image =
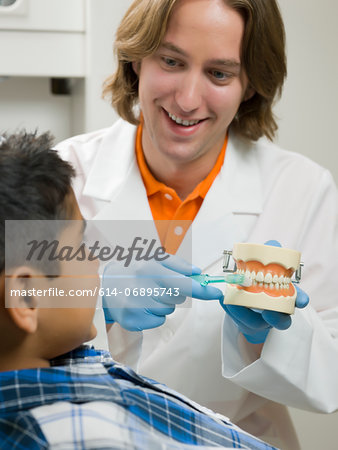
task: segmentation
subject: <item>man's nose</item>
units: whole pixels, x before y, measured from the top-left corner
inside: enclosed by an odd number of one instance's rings
[[[194,111],[200,107],[202,102],[203,94],[203,86],[200,72],[189,71],[184,73],[179,83],[177,84],[175,96],[175,100],[177,104],[182,111],[187,113]]]

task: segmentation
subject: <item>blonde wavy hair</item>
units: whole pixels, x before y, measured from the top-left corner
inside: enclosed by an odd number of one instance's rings
[[[244,138],[255,141],[264,135],[272,140],[278,127],[272,109],[275,102],[281,95],[283,84],[287,73],[285,47],[285,32],[283,22],[277,2],[273,0],[223,0],[226,4],[241,14],[245,22],[245,28],[242,45],[242,62],[250,83],[255,93],[249,100],[242,102],[236,115],[231,123],[231,127]],[[103,95],[110,98],[112,105],[122,118],[133,124],[139,124],[139,118],[135,111],[135,107],[138,103],[138,77],[132,67],[132,62],[141,62],[143,58],[152,55],[158,48],[166,32],[171,13],[175,4],[180,0],[135,0],[126,13],[117,31],[114,49],[118,60],[118,66],[116,72],[105,81]]]

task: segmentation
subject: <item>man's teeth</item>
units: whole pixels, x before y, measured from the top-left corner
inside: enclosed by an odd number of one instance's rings
[[[193,120],[187,121],[189,120],[184,120],[170,113],[168,113],[169,117],[178,124],[181,125],[186,126],[190,126],[195,125],[201,121],[199,120]]]
[[[270,273],[265,274],[261,271],[257,272],[253,271],[251,272],[248,270],[238,270],[237,273],[244,274],[252,280],[252,286],[256,286],[268,288],[273,289],[288,289],[291,282],[291,280],[289,277],[274,275],[274,276]]]

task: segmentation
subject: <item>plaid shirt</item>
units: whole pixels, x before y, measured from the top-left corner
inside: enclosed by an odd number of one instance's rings
[[[200,406],[165,386],[137,374],[130,369],[113,361],[108,352],[98,351],[88,347],[82,347],[51,362],[52,367],[48,368],[18,370],[0,373],[0,449],[5,450],[21,449],[26,450],[51,448],[56,449],[157,449],[184,450],[199,446],[205,449],[213,447],[251,449],[269,449],[273,448],[243,431],[231,423],[227,418]]]

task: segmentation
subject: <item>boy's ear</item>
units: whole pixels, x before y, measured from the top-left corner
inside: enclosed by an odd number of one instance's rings
[[[38,312],[37,308],[38,304],[36,296],[29,295],[29,282],[32,278],[36,278],[37,274],[32,267],[22,266],[14,269],[10,277],[6,277],[5,298],[5,307],[7,308],[8,314],[17,327],[30,334],[36,331],[38,323]]]

